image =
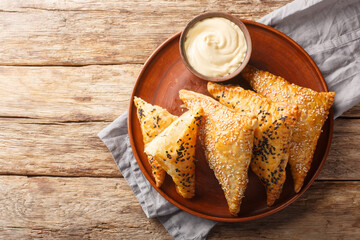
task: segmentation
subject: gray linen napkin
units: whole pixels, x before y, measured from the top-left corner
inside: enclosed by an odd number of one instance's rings
[[[330,91],[336,91],[334,107],[334,117],[337,117],[350,108],[360,102],[360,4],[360,0],[296,0],[260,19],[259,22],[274,27],[289,36],[305,49],[315,62],[324,76]]]
[[[266,16],[258,21],[274,27],[288,35],[303,47],[315,61],[324,76],[330,90],[336,92],[334,107],[336,117],[340,116],[343,112],[360,102],[360,0],[296,0]],[[117,165],[133,191],[147,217],[152,218],[157,217],[171,235],[176,239],[205,239],[208,233],[217,222],[196,217],[177,208],[167,201],[154,189],[141,172],[132,152],[127,131],[127,111],[99,133],[98,135],[111,152]]]
[[[125,112],[113,122],[104,129],[98,134],[99,138],[103,141],[110,151],[114,159],[122,174],[130,186],[138,200],[144,212],[148,218],[152,218],[157,217],[171,235],[176,239],[206,239],[206,236],[216,222],[200,218],[183,211],[173,205],[165,199],[155,190],[142,173],[133,154],[129,140],[127,125],[127,112]]]

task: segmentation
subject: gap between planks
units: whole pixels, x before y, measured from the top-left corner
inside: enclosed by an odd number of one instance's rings
[[[91,175],[58,175],[34,174],[35,175],[29,174],[14,174],[10,173],[8,174],[2,173],[1,175],[0,173],[0,177],[5,176],[23,177],[32,178],[40,177],[59,178],[92,178],[105,179],[124,178],[122,175],[116,176],[105,176],[99,175],[101,176]],[[348,181],[352,181],[354,180],[350,180]],[[325,179],[324,181],[326,181]],[[335,179],[334,181],[336,181]]]
[[[44,118],[37,118],[22,116],[0,116],[0,120],[3,119],[17,119],[36,120],[40,122],[33,121],[28,123],[18,123],[21,124],[33,124],[52,125],[70,123],[75,123],[73,124],[80,123],[102,123],[100,122],[106,123],[110,123],[114,121],[116,119],[110,120],[101,120],[91,119],[67,120],[56,120]],[[346,116],[340,116],[336,119],[360,119],[360,115],[358,116],[348,116],[344,115]]]
[[[123,62],[106,63],[102,63],[84,64],[70,64],[72,63],[66,64],[40,64],[36,65],[30,64],[0,64],[0,67],[78,67],[97,66],[118,66],[131,64],[138,65],[142,65],[145,63],[143,62],[138,62],[134,61],[134,62],[125,61]]]
[[[43,175],[15,174],[0,174],[0,177],[5,176],[24,177],[31,178],[35,178],[39,177],[40,178],[44,177],[55,178],[73,178],[71,179],[80,178],[90,178],[105,179],[124,178],[122,175],[116,176],[108,176],[84,175]],[[360,179],[317,179],[313,182],[333,182],[331,183],[338,182],[360,182]]]

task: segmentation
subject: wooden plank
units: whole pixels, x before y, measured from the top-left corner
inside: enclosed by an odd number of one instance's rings
[[[332,143],[328,157],[322,170],[318,178],[321,179],[335,179],[360,180],[360,175],[359,173],[360,169],[357,165],[360,160],[360,149],[357,144],[360,143],[360,119],[339,119],[341,118],[335,120],[334,125],[334,131]]]
[[[209,235],[209,239],[237,239],[240,237],[246,239],[294,239],[298,240],[319,239],[357,239],[360,235],[360,221],[359,214],[360,200],[359,196],[360,186],[359,182],[318,182],[313,185],[300,199],[280,212],[265,218],[249,222],[233,224],[218,224]]]
[[[86,1],[86,4],[74,1],[24,1],[2,0],[0,4],[0,59],[0,65],[76,65],[99,64],[143,63],[158,45],[177,32],[182,30],[188,21],[200,13],[208,11],[223,11],[231,13],[240,18],[256,20],[291,1],[292,0],[262,1],[236,0],[226,1],[216,0],[198,1],[194,0],[182,1],[106,1],[99,2],[94,0]]]
[[[97,133],[110,123],[105,122],[85,123],[44,124],[30,123],[31,120],[15,119],[1,119],[0,124],[0,174],[31,175],[72,176],[94,176],[117,177],[121,175],[110,153],[106,147],[97,136]]]
[[[360,118],[360,103],[358,104],[347,111],[341,115],[341,117],[350,118]]]
[[[66,121],[111,121],[127,110],[130,97],[134,83],[141,68],[140,64],[127,64],[116,66],[101,66],[97,65],[81,67],[18,67],[0,66],[0,117],[12,117],[12,116],[29,118],[42,119],[41,121],[61,122]]]
[[[147,219],[131,190],[124,179],[108,178],[72,178],[38,177],[0,176],[0,212],[0,239],[37,239],[41,238],[56,239],[141,239],[145,236],[150,236],[156,239],[170,239],[169,235],[159,222],[153,219]]]
[[[0,100],[0,117],[7,117],[1,121],[1,145],[5,150],[0,153],[0,173],[7,174],[85,176],[120,176],[111,156],[95,134],[109,123],[72,124],[63,122],[74,121],[111,121],[127,109],[131,90],[141,65],[128,64],[116,66],[56,67],[0,67]],[[360,129],[358,121],[352,120],[340,119],[336,121],[333,145],[329,158],[321,174],[321,178],[328,179],[359,179],[357,160],[360,155],[358,150],[353,143],[359,141],[359,135],[356,129]],[[20,118],[16,119],[10,118],[15,116]]]
[[[118,239],[171,239],[170,236],[156,219],[147,219],[124,179],[107,178],[73,178],[0,176],[0,211],[0,236],[4,239],[29,239],[36,238],[59,239],[81,239],[85,238]],[[360,235],[359,219],[360,187],[360,182],[317,182],[297,201],[280,212],[266,218],[244,223],[235,224],[219,223],[211,232],[208,239],[237,239],[241,237],[252,239],[263,237],[274,239],[355,239]]]
[[[105,122],[63,123],[51,123],[39,124],[33,119],[0,119],[0,159],[0,174],[31,175],[78,176],[97,176],[118,177],[120,174],[108,150],[96,135],[102,129],[109,123]],[[360,141],[360,119],[339,119],[335,121],[334,136],[331,149],[327,160],[324,167],[319,175],[319,179],[326,180],[360,180],[360,167],[358,163],[360,160],[360,150],[357,145]]]
[[[114,65],[104,66],[96,65],[80,67],[22,67],[0,66],[0,117],[10,117],[14,116],[19,117],[40,119],[39,121],[55,122],[74,121],[111,121],[127,110],[133,86],[142,67],[142,64],[126,64],[122,65]],[[344,114],[345,117],[352,118],[360,117],[360,104]]]
[[[179,14],[179,10],[194,10],[198,9],[198,11],[211,11],[211,8],[223,8],[232,13],[242,8],[251,10],[249,5],[252,5],[252,11],[260,12],[264,12],[268,10],[261,8],[265,6],[271,8],[278,8],[290,1],[282,0],[263,0],[259,1],[255,0],[230,0],[225,3],[225,2],[217,0],[212,1],[206,0],[201,2],[189,0],[176,2],[176,4],[172,1],[166,1],[162,0],[152,1],[136,0],[138,1],[124,0],[107,1],[87,0],[86,2],[76,1],[51,1],[33,0],[29,1],[15,0],[3,0],[0,6],[3,11],[24,11],[28,9],[54,11],[101,11],[120,12],[118,13],[126,12],[130,10],[134,11],[138,11],[142,13],[149,13],[153,14],[159,12],[170,12]]]

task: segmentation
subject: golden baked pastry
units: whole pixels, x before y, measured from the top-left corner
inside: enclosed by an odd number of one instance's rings
[[[137,109],[137,114],[140,124],[142,132],[144,145],[148,143],[152,140],[172,123],[177,117],[171,114],[166,110],[158,106],[151,105],[140,98],[134,96],[134,102]],[[165,177],[165,172],[157,162],[152,157],[148,155],[148,160],[152,169],[152,174],[155,180],[157,187],[161,187]]]
[[[257,121],[255,117],[242,116],[211,98],[201,94],[185,90],[180,90],[179,94],[181,99],[189,109],[195,109],[201,106],[204,111],[199,134],[199,138],[203,146],[208,164],[213,171],[223,190],[228,204],[230,213],[235,216],[239,213],[241,203],[248,181],[248,170],[251,158],[253,144],[254,130],[257,125]]]
[[[304,180],[310,168],[317,142],[321,132],[322,127],[328,116],[329,112],[334,100],[335,92],[319,92],[306,88],[291,84],[281,77],[248,65],[242,72],[242,76],[248,81],[255,91],[275,102],[284,102],[298,105],[301,115],[293,130],[292,138],[290,144],[290,153],[289,162],[294,182],[294,188],[295,192],[299,192],[303,185]]]
[[[149,155],[153,156],[161,166],[172,178],[176,186],[176,190],[183,198],[192,198],[195,194],[195,148],[198,129],[201,119],[202,111],[201,106],[185,113],[176,120],[167,128],[156,137],[149,143],[145,145],[145,152]]]
[[[279,198],[282,191],[283,185],[286,179],[286,167],[289,157],[289,145],[291,138],[291,132],[299,116],[298,106],[294,105],[283,104],[275,103],[250,90],[246,90],[237,86],[227,86],[209,82],[207,86],[209,93],[226,106],[235,110],[240,113],[244,113],[256,116],[258,120],[258,126],[255,130],[253,152],[252,158],[250,166],[252,170],[259,178],[265,186],[267,194],[267,205],[270,206]]]

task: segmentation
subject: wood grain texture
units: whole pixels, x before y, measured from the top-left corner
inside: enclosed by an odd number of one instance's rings
[[[124,64],[122,65],[111,65],[107,66],[97,65],[78,67],[26,67],[0,66],[0,117],[13,117],[32,118],[42,122],[90,121],[112,121],[122,113],[127,111],[132,89],[138,75],[142,67],[142,64]],[[343,114],[345,117],[352,118],[360,117],[360,104]]]
[[[360,180],[360,177],[358,163],[360,160],[360,149],[356,143],[360,143],[360,119],[339,119],[334,120],[334,131],[332,143],[328,157],[323,168],[318,177],[318,179],[327,179]]]
[[[59,239],[150,239],[172,239],[158,221],[154,219],[147,219],[124,179],[106,178],[73,178],[0,176],[0,189],[3,194],[0,197],[0,230],[2,239],[29,239],[36,238]],[[260,220],[235,224],[218,224],[211,232],[208,239],[253,239],[263,237],[270,239],[355,239],[360,233],[360,197],[358,193],[360,189],[360,182],[317,182],[299,200],[279,213]]]
[[[137,75],[141,68],[140,64],[127,64],[116,66],[54,67],[18,67],[4,66],[0,67],[0,114],[1,118],[0,145],[5,150],[0,152],[0,174],[76,176],[105,176],[112,177],[120,175],[112,159],[111,155],[103,144],[96,136],[98,132],[123,112],[127,110],[131,91]],[[358,132],[360,123],[355,119],[337,119],[335,123],[335,133],[331,151],[320,178],[325,179],[360,179],[357,161],[360,155],[358,148],[352,143],[360,141]],[[75,124],[79,121],[94,121],[90,123]],[[347,116],[356,116],[356,109],[354,114],[348,111]]]
[[[239,223],[231,225],[222,223],[218,225],[210,232],[209,239],[293,239],[298,240],[302,239],[306,240],[311,239],[357,239],[360,234],[360,213],[358,209],[360,202],[359,194],[360,188],[359,182],[323,182],[316,183],[297,201],[290,206],[280,212],[263,219],[256,220],[251,222]],[[346,208],[342,210],[342,205]]]
[[[0,212],[0,239],[37,239],[41,238],[52,239],[144,239],[147,235],[155,239],[170,239],[169,235],[159,222],[153,219],[147,219],[135,197],[124,179],[107,178],[72,178],[38,177],[0,176]]]
[[[357,104],[357,105],[353,107],[347,111],[342,114],[341,117],[346,118],[360,118],[360,104]]]
[[[242,18],[255,20],[293,0],[229,0],[179,1],[165,0],[141,1],[118,0],[106,1],[90,0],[82,1],[2,0],[0,4],[0,65],[28,65],[33,67],[19,66],[0,66],[0,176],[0,239],[166,239],[173,239],[156,219],[147,219],[126,181],[121,176],[109,152],[96,135],[103,128],[127,109],[131,90],[143,63],[160,43],[182,29],[193,16],[206,11],[225,11]],[[360,151],[357,146],[360,141],[360,103],[335,122],[333,144],[327,161],[317,181],[298,201],[275,215],[251,222],[235,224],[219,224],[211,231],[209,239],[356,239],[360,234],[359,187],[359,170]],[[31,177],[10,175],[45,175],[54,177]],[[54,65],[75,65],[78,67],[50,67]]]
[[[23,119],[2,119],[0,122],[0,174],[31,175],[72,176],[94,176],[117,177],[121,176],[111,155],[107,148],[97,136],[97,133],[107,125],[107,122],[85,123],[76,123],[42,124],[31,122],[33,120]]]
[[[138,64],[124,65],[115,66],[100,66],[96,65],[92,66],[76,67],[18,67],[0,66],[0,117],[18,117],[40,119],[39,121],[55,122],[74,121],[112,121],[122,113],[126,111],[133,86],[137,76],[142,66]]]
[[[12,119],[4,118],[0,120],[0,155],[0,174],[31,175],[70,176],[80,176],[117,177],[121,176],[108,150],[98,137],[96,136],[99,131],[109,124],[108,122],[59,123],[40,123],[35,119]],[[335,121],[333,142],[331,148],[328,158],[318,178],[324,180],[360,180],[360,167],[358,163],[360,160],[360,150],[355,143],[360,142],[360,119],[337,119]]]
[[[256,1],[243,0],[237,1],[233,0],[227,1],[216,0],[198,1],[193,0],[188,1],[100,1],[90,0],[85,2],[69,1],[33,1],[7,0],[0,2],[0,58],[0,65],[76,65],[99,64],[143,63],[155,48],[166,39],[175,33],[183,29],[187,22],[197,14],[207,11],[223,11],[231,13],[238,17],[255,20],[280,7],[292,0]]]

